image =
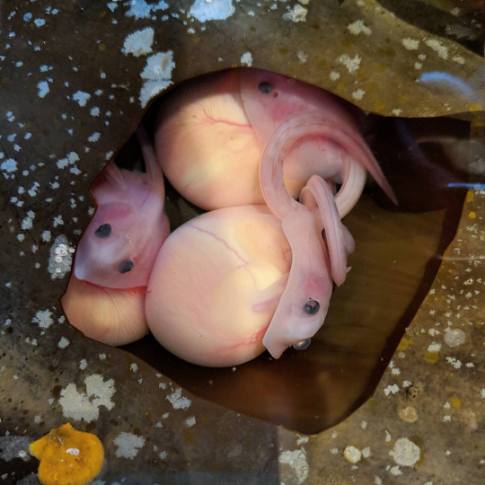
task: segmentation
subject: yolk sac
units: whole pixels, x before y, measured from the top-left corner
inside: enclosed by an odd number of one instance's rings
[[[277,219],[263,206],[240,206],[211,211],[195,218],[176,229],[165,241],[155,262],[147,290],[145,311],[149,328],[157,340],[172,353],[189,362],[206,366],[229,366],[244,363],[256,357],[264,351],[262,339],[286,283],[290,265],[288,244]]]

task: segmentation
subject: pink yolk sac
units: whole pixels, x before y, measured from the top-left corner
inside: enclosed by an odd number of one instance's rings
[[[314,115],[331,127],[345,131],[347,140],[335,139],[330,132],[325,136],[306,137],[293,145],[284,161],[284,184],[290,194],[296,198],[310,176],[317,175],[327,180],[352,186],[351,196],[338,210],[344,216],[359,198],[365,183],[366,168],[393,200],[393,194],[377,163],[360,135],[355,120],[336,97],[316,87],[281,75],[258,69],[235,69],[210,75],[181,86],[170,95],[160,110],[155,137],[156,154],[166,176],[178,191],[194,204],[206,209],[248,204],[259,204],[264,202],[258,176],[258,172],[264,150],[276,129],[282,124],[300,115]],[[360,146],[365,155],[354,160],[355,152],[349,152],[347,143],[350,139]]]
[[[249,361],[264,351],[262,338],[274,312],[286,283],[290,266],[290,250],[279,221],[263,206],[242,206],[215,210],[197,217],[181,226],[170,235],[163,245],[155,262],[147,289],[145,311],[150,330],[163,346],[183,359],[196,364],[208,366],[227,366],[240,364]]]

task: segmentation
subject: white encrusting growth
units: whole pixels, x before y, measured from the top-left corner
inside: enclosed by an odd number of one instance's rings
[[[200,22],[203,23],[207,21],[224,20],[235,14],[235,8],[232,0],[195,0],[188,12],[190,16],[196,19]]]
[[[362,457],[362,451],[355,447],[356,446],[348,445],[344,450],[343,454],[345,459],[350,463],[355,464],[361,461]]]
[[[126,14],[127,17],[132,17],[136,19],[147,19],[151,17],[155,12],[167,10],[169,6],[167,2],[163,0],[159,1],[156,3],[152,2],[148,3],[144,0],[132,0],[125,3],[130,6]],[[108,8],[112,11],[116,10],[117,6],[115,2],[108,3]]]
[[[166,398],[171,404],[174,409],[188,409],[192,404],[191,400],[184,396],[182,396],[182,389],[179,387],[166,397]]]
[[[154,39],[154,30],[151,26],[143,29],[136,31],[130,34],[125,38],[122,50],[123,54],[128,55],[130,54],[136,57],[148,54],[152,52],[152,46]]]
[[[32,323],[38,324],[39,328],[46,329],[48,328],[54,323],[52,311],[48,309],[44,309],[46,310],[39,310],[35,315],[32,320]]]
[[[359,69],[362,58],[357,54],[353,57],[351,57],[347,54],[343,54],[337,59],[339,63],[346,67],[346,68],[350,74],[354,73]]]
[[[141,436],[136,435],[132,433],[125,432],[121,432],[113,441],[116,447],[115,456],[119,458],[134,459],[138,454],[139,450],[143,448],[145,444],[145,439]]]
[[[450,347],[456,347],[462,345],[466,339],[466,335],[464,331],[458,328],[448,328],[445,330],[444,339],[445,343]]]
[[[283,16],[283,20],[290,21],[296,23],[301,22],[305,22],[308,13],[308,9],[299,4],[296,4],[288,10]]]
[[[406,38],[402,39],[402,41],[403,46],[408,50],[416,50],[419,48],[420,42],[418,39],[410,38]]]
[[[445,60],[448,59],[448,47],[445,45],[440,41],[436,39],[426,39],[425,44],[438,54],[439,57]]]
[[[79,392],[75,383],[68,384],[60,393],[59,404],[61,405],[64,417],[76,420],[83,420],[87,422],[91,422],[98,419],[100,411],[100,407],[104,407],[110,411],[115,405],[112,398],[116,391],[113,379],[105,380],[100,374],[92,374],[84,379],[86,392]]]
[[[356,20],[356,21],[348,25],[347,28],[351,34],[356,35],[364,34],[364,35],[368,36],[372,34],[372,30],[367,26],[363,20]]]
[[[172,84],[172,72],[175,67],[175,63],[173,59],[173,51],[170,50],[165,52],[160,52],[147,58],[146,64],[140,75],[145,82],[140,91],[139,98],[142,107],[146,106],[150,100]]]
[[[405,437],[403,438],[399,438],[395,443],[393,449],[389,453],[393,458],[396,464],[401,466],[412,467],[418,462],[421,457],[421,451],[419,447],[412,441]]]
[[[285,450],[279,454],[279,463],[283,465],[288,465],[293,471],[296,476],[295,483],[300,484],[298,485],[305,483],[308,477],[309,473],[309,465],[308,463],[305,449],[301,448],[294,450]]]

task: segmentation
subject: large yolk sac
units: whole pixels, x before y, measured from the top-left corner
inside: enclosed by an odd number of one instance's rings
[[[62,308],[70,324],[77,328],[87,337],[106,344],[115,346],[124,345],[136,341],[148,333],[148,329],[144,312],[144,303],[146,286],[121,289],[108,288],[87,281],[81,280],[72,274],[65,292],[61,299]],[[161,222],[161,245],[169,233],[169,225],[168,218],[164,216]]]
[[[133,289],[119,290],[101,287],[78,279],[72,274],[66,291],[61,300],[61,304],[70,324],[77,328],[87,337],[106,344],[116,346],[127,344],[142,338],[148,331],[144,311],[145,288],[141,287]]]
[[[191,202],[207,210],[237,205],[264,203],[258,179],[258,170],[265,147],[279,126],[296,116],[311,114],[337,128],[344,128],[347,134],[358,143],[365,146],[354,119],[336,97],[318,88],[284,76],[258,69],[235,69],[210,75],[179,87],[171,94],[160,108],[155,137],[155,151],[164,173],[176,189]],[[316,175],[336,183],[342,183],[346,166],[357,165],[347,151],[347,147],[328,136],[303,139],[293,146],[284,163],[284,184],[291,196],[296,197],[310,176]],[[391,196],[392,192],[368,148],[363,166]],[[365,182],[365,172],[355,189],[356,198],[360,195]]]
[[[170,351],[186,361],[205,366],[227,366],[241,364],[254,358],[264,351],[262,338],[274,312],[286,283],[291,262],[290,249],[278,219],[264,206],[242,206],[215,210],[202,215],[182,225],[168,237],[161,249],[153,267],[146,295],[145,313],[150,330],[160,343]]]

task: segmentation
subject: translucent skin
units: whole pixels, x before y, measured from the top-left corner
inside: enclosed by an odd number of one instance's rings
[[[153,267],[146,295],[145,313],[150,330],[163,346],[184,360],[204,366],[229,366],[247,362],[263,352],[262,337],[275,309],[286,282],[290,265],[289,247],[278,220],[263,206],[241,206],[216,210],[202,215],[181,226],[168,237],[161,249]]]
[[[147,169],[146,173],[128,171],[119,169],[113,162],[104,170],[91,189],[97,205],[97,210],[80,241],[77,250],[74,265],[74,274],[76,278],[107,288],[122,289],[141,287],[146,286],[153,262],[164,239],[166,230],[164,219],[164,184],[162,174],[146,135],[139,133]]]
[[[263,156],[260,168],[260,182],[266,204],[276,217],[281,220],[282,228],[291,248],[292,260],[288,280],[262,342],[274,358],[279,358],[287,347],[295,345],[312,338],[322,325],[327,313],[333,288],[332,280],[339,285],[345,281],[347,270],[347,255],[354,247],[352,238],[341,223],[332,185],[320,177],[313,175],[302,190],[301,198],[306,204],[294,200],[288,192],[283,181],[283,162],[294,144],[307,137],[331,137],[343,144],[347,143],[355,161],[365,155],[360,152],[360,147],[348,139],[348,135],[327,122],[312,114],[305,114],[293,118],[276,129],[269,141]],[[326,245],[322,237],[322,229],[325,235]],[[344,182],[341,192],[347,190]]]
[[[131,172],[119,169],[113,164],[109,165],[97,179],[92,189],[98,208],[81,239],[75,257],[74,270],[61,303],[69,322],[88,337],[110,345],[122,345],[137,340],[148,332],[144,311],[145,292],[152,266],[160,247],[169,234],[169,221],[164,212],[164,185],[162,175],[146,135],[138,132],[147,168],[147,173]],[[135,265],[129,272],[120,272],[119,262],[130,259]],[[102,232],[102,237],[95,234],[103,224],[109,224],[111,230]]]
[[[181,87],[172,94],[160,110],[155,137],[156,154],[166,176],[181,194],[196,205],[206,209],[246,204],[259,204],[264,202],[258,180],[258,171],[264,149],[276,128],[293,117],[305,114],[316,114],[331,125],[345,128],[348,134],[367,150],[367,157],[356,165],[349,157],[347,147],[330,138],[308,138],[294,145],[284,161],[284,183],[290,194],[296,198],[310,176],[314,174],[338,182],[346,181],[351,188],[339,208],[341,215],[348,212],[361,194],[365,183],[366,168],[392,199],[393,194],[380,169],[359,133],[354,120],[336,97],[316,87],[267,71],[256,69],[236,69],[214,74]]]

